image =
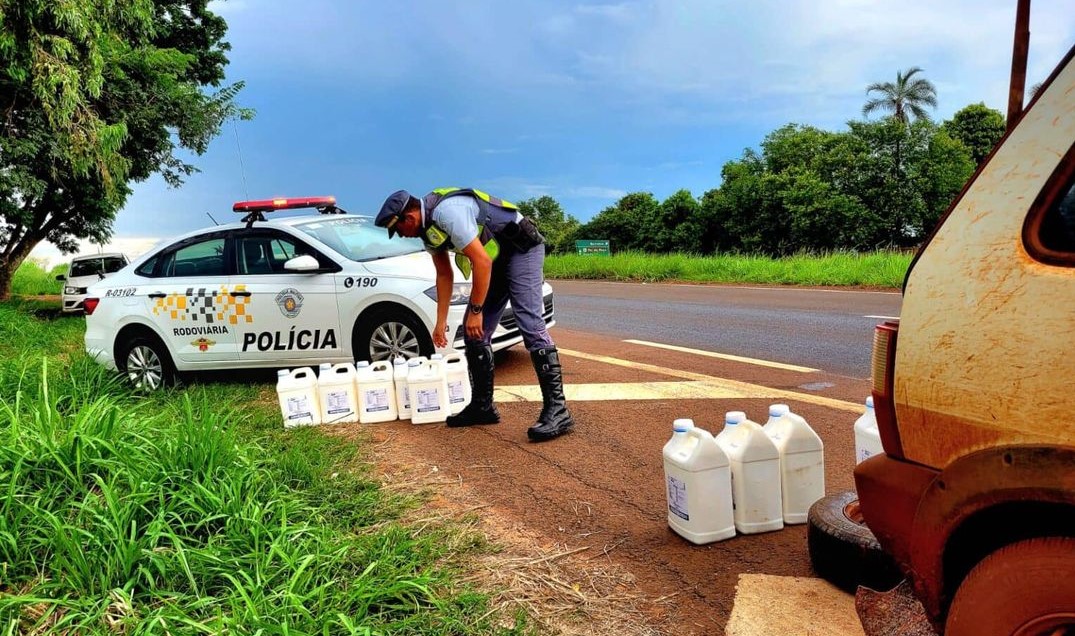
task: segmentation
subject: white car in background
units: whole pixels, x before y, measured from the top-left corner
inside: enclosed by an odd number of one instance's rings
[[[233,368],[315,366],[320,363],[427,356],[434,352],[431,333],[436,321],[435,268],[419,239],[392,239],[368,217],[342,213],[332,197],[239,202],[232,209],[249,214],[239,223],[205,228],[160,245],[120,273],[93,284],[85,301],[87,352],[101,364],[125,373],[136,386],[152,389],[173,382],[177,372]],[[471,284],[457,272],[447,327],[454,347],[462,348],[462,322]],[[522,341],[509,306],[492,341],[496,351]],[[264,211],[316,207],[322,214],[265,220]],[[545,283],[544,317],[548,327],[554,324],[552,288]]]
[[[67,313],[81,312],[88,287],[117,272],[130,263],[127,257],[120,253],[103,253],[99,254],[75,256],[70,262],[67,273],[56,276],[56,280],[64,283],[61,296],[62,312]]]

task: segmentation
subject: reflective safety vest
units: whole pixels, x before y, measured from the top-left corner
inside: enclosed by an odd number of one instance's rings
[[[519,208],[512,203],[498,198],[476,189],[450,188],[439,188],[423,197],[425,213],[431,217],[433,209],[447,198],[463,195],[472,197],[478,204],[481,216],[485,217],[486,223],[478,225],[478,237],[490,258],[495,261],[500,251],[493,228],[500,228],[517,218]],[[466,280],[470,278],[472,267],[470,260],[459,250],[463,246],[453,246],[447,233],[442,230],[431,221],[422,234],[422,239],[426,246],[434,251],[450,250],[455,251],[455,262]]]

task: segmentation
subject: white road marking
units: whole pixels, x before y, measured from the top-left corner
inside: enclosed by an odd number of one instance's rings
[[[703,356],[710,357],[780,369],[808,373],[820,371],[817,369],[765,360],[689,348],[672,345],[632,339],[628,339],[623,342]]]
[[[565,396],[570,400],[574,400],[679,399],[767,398],[782,401],[798,401],[834,409],[860,414],[863,407],[859,403],[721,378],[693,372],[560,348],[561,354],[607,364],[679,378],[687,382],[610,383],[604,384],[579,384],[565,383]],[[540,388],[535,385],[498,386],[494,393],[494,401],[541,401]]]
[[[743,289],[773,291],[822,292],[829,293],[864,294],[902,295],[902,291],[861,290],[853,289],[824,289],[791,285],[785,286],[756,286],[734,285],[723,283],[706,283],[702,284],[661,282],[654,283],[609,281],[576,281],[566,281],[567,282],[590,282],[611,285],[654,286],[703,287],[717,287],[729,289]]]

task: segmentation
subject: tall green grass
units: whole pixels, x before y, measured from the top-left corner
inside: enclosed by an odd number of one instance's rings
[[[80,352],[81,319],[36,319],[24,306],[0,303],[0,634],[434,634],[515,633],[516,628],[500,629],[483,596],[457,584],[467,545],[446,528],[416,532],[396,520],[405,501],[385,494],[365,472],[360,448],[312,429],[283,432],[274,405],[256,401],[263,387],[240,384],[201,385],[148,396],[135,393]]]
[[[628,252],[622,252],[609,256],[552,255],[545,260],[545,274],[549,278],[658,282],[674,281],[735,284],[739,283],[838,286],[900,287],[913,255],[895,252],[876,252],[857,254],[840,252],[818,255],[800,255],[776,259],[758,256],[731,255],[699,256],[682,254],[656,255]]]
[[[67,265],[56,266],[49,271],[45,270],[42,265],[32,260],[24,260],[16,271],[12,280],[12,294],[29,296],[61,294],[63,283],[54,279],[56,275],[66,273]]]

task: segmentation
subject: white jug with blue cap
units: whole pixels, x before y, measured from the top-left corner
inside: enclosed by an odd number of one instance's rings
[[[807,515],[811,506],[825,495],[824,445],[820,437],[801,416],[789,410],[781,416],[768,432],[779,453],[781,478],[782,512],[785,525],[807,523]]]
[[[729,538],[736,534],[733,514],[729,460],[709,431],[694,426],[692,419],[681,418],[673,421],[673,435],[663,448],[667,509],[667,520],[671,529],[692,543],[705,544]]]
[[[723,435],[720,445],[727,455],[730,462],[735,524],[736,530],[743,534],[749,534],[779,530],[783,525],[780,462],[779,450],[760,425],[747,419],[735,423],[731,431]]]

